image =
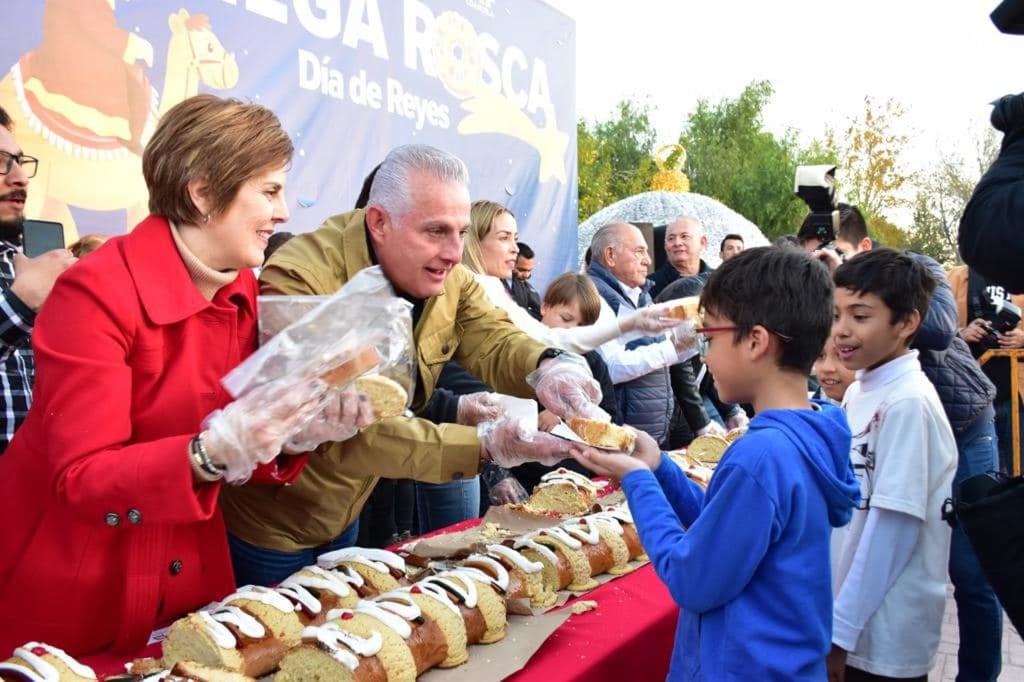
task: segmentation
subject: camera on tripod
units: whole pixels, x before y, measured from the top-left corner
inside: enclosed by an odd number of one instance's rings
[[[993,293],[987,297],[982,296],[978,302],[978,317],[984,319],[988,324],[985,338],[981,341],[985,346],[994,348],[999,346],[999,335],[1008,333],[1017,327],[1021,320],[1021,308],[997,294]]]
[[[835,251],[841,259],[845,256],[834,244],[839,227],[839,211],[835,208],[834,197],[835,166],[823,165],[798,166],[795,175],[795,192],[807,205],[810,210],[797,233],[797,237],[801,244],[814,240],[818,242],[818,247]]]

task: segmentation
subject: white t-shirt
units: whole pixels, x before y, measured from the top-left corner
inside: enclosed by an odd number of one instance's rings
[[[863,532],[870,507],[895,511],[921,520],[923,524],[910,559],[864,627],[855,649],[848,654],[850,666],[885,677],[912,677],[928,674],[938,646],[945,603],[950,527],[941,517],[942,504],[950,494],[957,458],[956,442],[938,395],[920,367],[917,351],[911,351],[873,370],[858,372],[858,380],[848,388],[843,402],[853,438],[851,457],[861,487],[862,501],[849,524],[832,532],[833,593],[837,596],[848,576],[859,542],[871,540]],[[845,619],[837,610],[835,620]]]

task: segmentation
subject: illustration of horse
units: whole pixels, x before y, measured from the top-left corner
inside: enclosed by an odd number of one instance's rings
[[[183,8],[169,16],[170,38],[167,48],[165,73],[161,95],[152,87],[134,58],[152,63],[152,49],[147,41],[117,28],[113,21],[113,10],[105,0],[100,4],[108,9],[107,28],[129,40],[125,53],[133,61],[127,65],[116,61],[123,58],[118,54],[113,69],[94,68],[92,63],[76,64],[84,58],[74,48],[48,51],[38,49],[26,52],[0,81],[0,102],[14,121],[16,139],[25,153],[40,158],[37,175],[30,183],[25,216],[63,222],[68,243],[78,238],[71,207],[100,211],[127,209],[126,231],[146,216],[148,198],[141,167],[141,149],[152,133],[160,116],[174,105],[198,93],[200,83],[217,90],[233,88],[238,82],[239,70],[233,53],[228,53],[212,29],[207,15],[191,15]],[[144,87],[141,111],[134,111],[132,116],[112,116],[65,95],[59,88],[77,85],[66,78],[68,73],[88,75],[103,74],[103,82],[79,90],[84,96],[92,96],[96,88],[109,89],[108,99],[129,102],[133,87]],[[76,16],[66,21],[78,21],[84,3],[75,2]],[[62,81],[56,88],[46,81]],[[57,6],[61,0],[49,0]]]

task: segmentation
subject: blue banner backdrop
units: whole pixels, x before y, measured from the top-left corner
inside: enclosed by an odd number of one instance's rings
[[[297,151],[289,177],[290,222],[282,228],[296,233],[315,229],[325,218],[351,208],[366,173],[395,145],[412,142],[432,144],[458,154],[470,167],[472,197],[500,201],[517,214],[521,237],[538,251],[537,277],[542,283],[575,266],[577,215],[575,79],[575,28],[573,20],[538,0],[17,0],[17,11],[8,12],[4,39],[0,44],[0,103],[15,120],[15,136],[25,153],[41,158],[39,173],[30,184],[26,217],[62,221],[69,239],[89,232],[122,233],[146,215],[146,193],[141,174],[140,152],[161,112],[195,92],[210,92],[260,102],[276,112],[292,136]]]

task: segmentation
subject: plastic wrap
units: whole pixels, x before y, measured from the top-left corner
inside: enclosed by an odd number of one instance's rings
[[[359,375],[377,372],[398,382],[412,398],[415,387],[415,357],[412,333],[411,304],[397,296],[377,265],[360,271],[338,292],[330,296],[267,296],[259,298],[260,335],[265,340],[259,349],[221,380],[231,396],[240,399],[255,391],[264,394],[284,394],[304,405],[320,406],[327,400],[332,400]],[[320,410],[306,410],[308,418],[296,420],[289,437],[301,431]]]

